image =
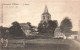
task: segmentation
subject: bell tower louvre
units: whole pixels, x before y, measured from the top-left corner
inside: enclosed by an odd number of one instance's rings
[[[46,21],[51,20],[51,16],[49,12],[48,11],[47,5],[46,5],[43,13],[42,14],[41,20],[44,21]]]

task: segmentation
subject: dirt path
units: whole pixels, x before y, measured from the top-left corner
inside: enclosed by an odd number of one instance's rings
[[[76,40],[73,40],[73,41],[75,44],[79,49],[80,50],[80,42]]]

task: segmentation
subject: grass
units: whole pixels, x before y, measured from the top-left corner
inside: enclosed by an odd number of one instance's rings
[[[74,43],[70,40],[66,39],[26,39],[25,42],[25,46],[23,46],[22,41],[23,43],[23,39],[11,39],[10,38],[9,43],[7,48],[2,47],[4,48],[1,48],[1,50],[80,50],[76,47],[75,47]]]

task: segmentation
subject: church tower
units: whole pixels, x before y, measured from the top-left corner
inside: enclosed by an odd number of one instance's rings
[[[49,14],[47,6],[46,5],[43,13],[42,12],[41,19],[42,21],[46,21],[51,20],[51,15]]]

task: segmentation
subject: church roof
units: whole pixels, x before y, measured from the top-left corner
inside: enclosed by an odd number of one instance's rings
[[[46,13],[42,13],[42,15],[50,15],[47,11]]]
[[[45,14],[50,15],[48,11],[48,9],[46,5],[44,11],[42,14],[43,15],[47,15]]]

